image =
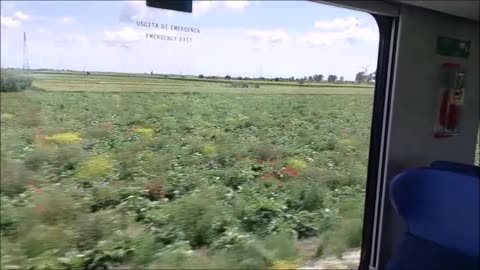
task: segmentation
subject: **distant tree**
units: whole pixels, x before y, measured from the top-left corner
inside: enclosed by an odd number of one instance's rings
[[[260,77],[259,79],[260,81],[264,81],[265,79],[265,77]]]
[[[201,73],[198,77],[202,79],[204,78],[204,75],[202,74]]]
[[[150,75],[154,75],[153,71],[151,71]]]
[[[369,74],[365,76],[365,80],[368,84],[369,83],[371,82],[373,78],[372,79],[372,74]]]
[[[240,76],[236,79],[240,80],[244,79]]]
[[[277,82],[281,80],[279,79],[281,78],[278,77],[274,78],[274,81],[278,81]]]
[[[313,77],[311,76],[309,76],[308,79],[309,83],[310,82],[314,81]]]
[[[337,76],[335,75],[329,75],[327,79],[328,82],[335,82],[337,80]]]
[[[358,72],[355,77],[355,81],[358,83],[362,83],[366,81],[367,79],[365,73],[366,72],[360,71],[362,72]]]
[[[342,82],[344,82],[344,77],[342,76],[341,75],[339,81]]]
[[[322,74],[317,74],[313,75],[313,77],[314,81],[318,82],[322,82],[324,77]]]
[[[225,79],[231,79],[231,76],[229,75],[227,75],[226,74]]]
[[[86,75],[90,75],[90,72],[86,72]]]
[[[366,77],[366,81],[369,83],[373,81],[375,81],[376,72],[374,72],[372,73],[367,75]]]

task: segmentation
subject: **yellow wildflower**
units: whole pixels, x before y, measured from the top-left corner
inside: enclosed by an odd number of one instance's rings
[[[98,156],[92,157],[92,158],[82,164],[79,169],[78,175],[83,178],[98,177],[104,177],[111,173],[114,167],[112,161],[105,155],[100,155]]]
[[[296,262],[286,261],[275,261],[269,269],[272,270],[294,270],[298,267]]]
[[[215,154],[216,154],[216,149],[215,145],[211,144],[208,144],[203,147],[203,151],[202,151],[204,155],[211,156]]]
[[[290,167],[297,169],[303,169],[307,167],[307,163],[305,161],[298,159],[290,159],[287,164]]]
[[[145,137],[153,137],[154,133],[154,130],[150,128],[137,128],[136,127],[135,132],[138,134]]]
[[[49,141],[57,143],[70,144],[78,143],[81,140],[80,133],[76,132],[66,132],[68,133],[64,133],[56,134],[52,136],[48,136],[45,138]]]

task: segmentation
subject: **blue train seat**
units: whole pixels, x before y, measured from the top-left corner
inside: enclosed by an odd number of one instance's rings
[[[460,163],[448,161],[435,161],[429,166],[432,168],[443,170],[448,170],[456,172],[464,173],[469,174],[476,175],[480,177],[480,167],[478,166],[471,165]]]
[[[420,168],[406,171],[393,178],[390,188],[391,200],[394,207],[406,226],[406,230],[392,258],[387,265],[388,270],[425,270],[429,269],[436,270],[449,270],[453,269],[472,270],[480,269],[479,257],[480,243],[480,178],[476,175],[459,173],[451,171],[428,168]]]

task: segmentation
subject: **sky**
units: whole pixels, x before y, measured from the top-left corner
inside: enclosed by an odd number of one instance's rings
[[[1,1],[1,67],[23,67],[23,33],[27,32],[27,48],[30,68],[72,69],[77,70],[146,73],[184,74],[199,75],[266,77],[301,77],[316,74],[344,76],[345,80],[354,80],[356,73],[368,65],[368,71],[374,71],[377,57],[379,32],[376,22],[370,14],[308,1],[193,1],[193,14],[147,7],[144,1]],[[188,32],[171,29],[172,25],[198,29],[199,32]],[[137,21],[158,23],[159,28],[138,26]],[[156,34],[156,38],[148,38],[149,34]],[[167,29],[160,29],[163,24]]]

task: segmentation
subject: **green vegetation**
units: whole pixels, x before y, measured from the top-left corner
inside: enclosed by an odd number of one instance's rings
[[[258,88],[234,88],[229,84],[165,79],[87,75],[57,75],[34,74],[33,86],[46,90],[1,94],[1,268],[62,269],[143,268],[200,268],[285,269],[297,267],[304,258],[297,248],[302,239],[319,238],[318,255],[337,254],[360,245],[363,198],[366,173],[372,95],[370,89],[282,86],[262,85]]]
[[[17,92],[22,91],[28,89],[32,86],[32,78],[30,77],[17,72],[3,72],[2,70],[0,77],[0,92]]]
[[[82,92],[86,91],[113,92],[149,92],[182,93],[241,94],[269,95],[274,94],[307,94],[311,95],[318,94],[373,94],[373,85],[363,84],[327,83],[309,82],[281,81],[242,80],[226,79],[202,79],[194,77],[154,76],[135,74],[94,74],[88,75],[79,73],[75,74],[67,73],[49,73],[35,72],[32,76],[36,79],[33,85],[41,89],[47,89],[50,91],[67,91]],[[261,88],[254,91],[245,91],[246,89],[233,89],[238,87],[242,88],[243,84],[255,88]]]

